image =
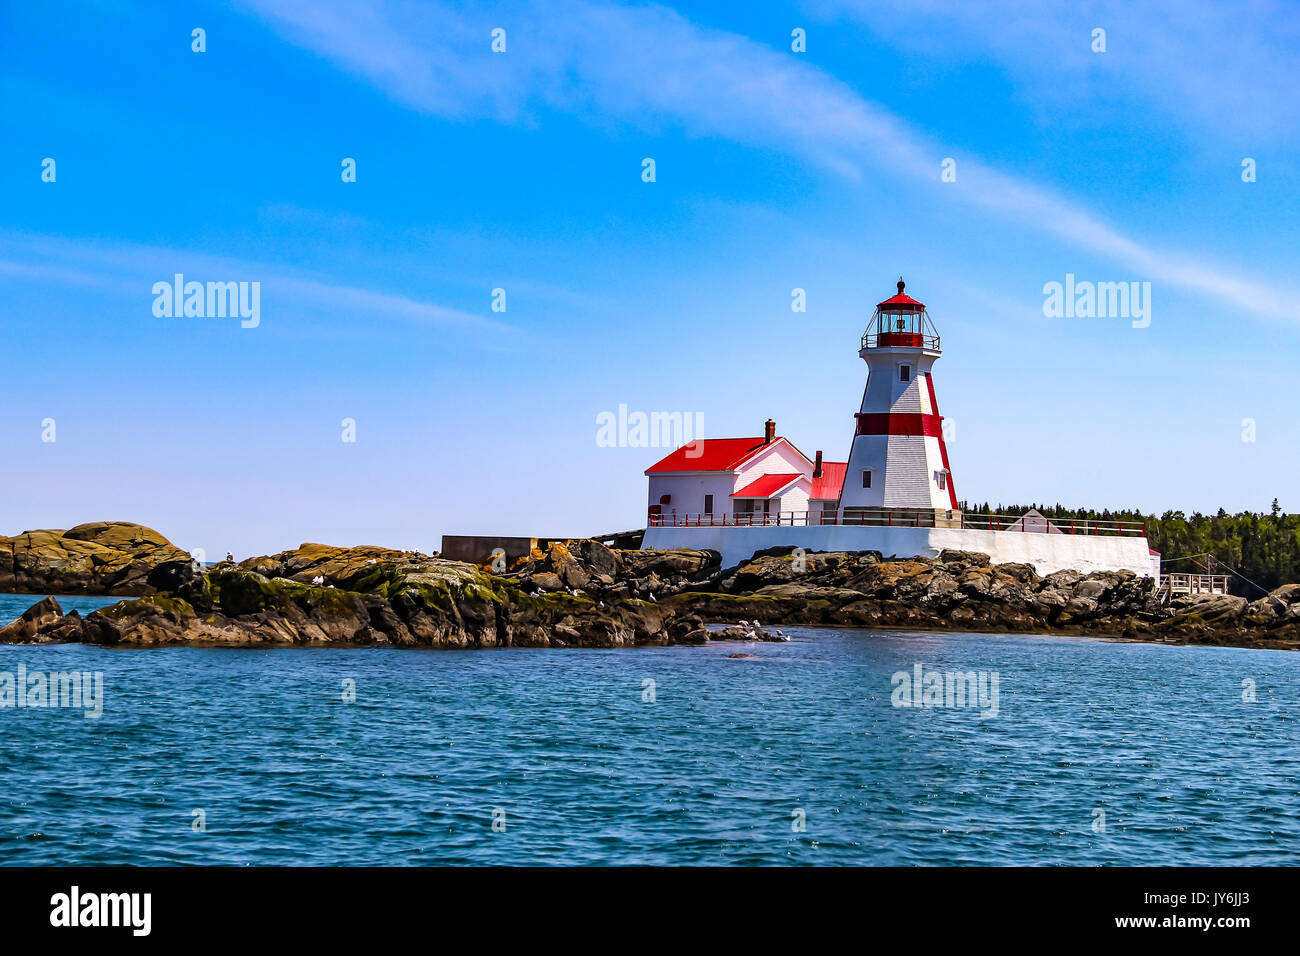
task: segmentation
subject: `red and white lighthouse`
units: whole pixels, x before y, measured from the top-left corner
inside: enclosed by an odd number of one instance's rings
[[[931,371],[934,362],[941,356],[940,338],[923,304],[904,293],[905,284],[900,277],[897,294],[879,304],[861,341],[860,357],[868,364],[868,377],[845,474],[840,503],[840,520],[850,525],[858,521],[874,523],[888,511],[891,520],[930,526],[958,525],[960,517]]]

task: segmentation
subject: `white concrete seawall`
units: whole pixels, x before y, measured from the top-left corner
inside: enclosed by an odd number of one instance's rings
[[[937,556],[944,548],[989,554],[992,563],[1025,563],[1033,566],[1040,576],[1066,569],[1080,572],[1130,570],[1139,575],[1155,577],[1159,572],[1145,536],[1062,534],[966,529],[830,525],[822,526],[756,526],[650,527],[646,532],[642,549],[709,549],[721,552],[724,569],[748,560],[758,550],[792,545],[810,551],[879,551],[885,557]]]

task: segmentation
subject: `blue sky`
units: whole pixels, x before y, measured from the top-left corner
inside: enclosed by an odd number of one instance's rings
[[[137,520],[210,555],[268,553],[308,540],[436,549],[441,533],[588,534],[643,524],[646,468],[668,449],[599,446],[596,416],[617,409],[700,413],[708,437],[759,434],[767,416],[806,452],[846,457],[866,368],[855,352],[869,313],[902,273],[944,336],[935,376],[959,496],[972,499],[1194,510],[1300,508],[1296,414],[1300,304],[1297,278],[1300,8],[1288,3],[1023,5],[908,2],[660,5],[253,2],[226,4],[11,3],[0,9],[0,313],[6,382],[0,404],[0,533],[104,519]],[[249,330],[230,318],[155,317],[151,287],[179,272],[196,281],[260,281],[261,324]],[[1150,327],[1121,318],[1045,318],[1043,286],[1073,272],[1080,280],[1151,282]],[[791,289],[806,289],[807,312],[791,312]],[[357,182],[341,181],[343,158],[357,160]],[[193,28],[206,30],[206,53],[191,51]],[[791,51],[793,29],[806,30],[807,52]],[[492,289],[506,289],[506,312],[492,311]],[[1244,158],[1256,160],[1257,182],[1242,182]],[[506,29],[506,53],[491,52],[496,27]],[[956,182],[940,181],[945,158],[956,160]],[[356,442],[341,441],[343,419],[356,421]],[[1106,52],[1092,52],[1094,28],[1106,30]],[[644,158],[656,160],[656,182],[642,182]],[[42,182],[44,158],[56,160],[56,181]]]

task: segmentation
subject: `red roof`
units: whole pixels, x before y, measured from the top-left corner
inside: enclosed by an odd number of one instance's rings
[[[730,471],[764,445],[764,438],[701,439],[685,444],[646,470],[646,474],[666,472]]]
[[[821,478],[812,478],[812,491],[809,499],[832,500],[838,500],[840,497],[847,467],[847,462],[829,462],[823,461]]]
[[[883,311],[913,311],[918,312],[926,310],[924,304],[919,302],[904,293],[905,284],[901,277],[897,284],[897,294],[879,303],[877,308]]]
[[[803,477],[799,474],[766,474],[729,496],[735,498],[769,498],[793,482]]]

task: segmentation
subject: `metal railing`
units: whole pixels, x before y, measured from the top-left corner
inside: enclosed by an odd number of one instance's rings
[[[1015,531],[1029,533],[1055,533],[1091,535],[1112,535],[1146,537],[1145,522],[1041,517],[1037,515],[1023,515],[1019,516],[972,514],[961,515],[962,527],[970,529],[1002,531]]]
[[[878,509],[859,511],[851,509],[841,517],[837,512],[796,511],[768,513],[697,514],[649,514],[647,527],[733,527],[818,526],[941,527],[1028,533],[1059,533],[1077,535],[1101,535],[1146,537],[1144,522],[1068,519],[1044,519],[1034,516],[989,515],[956,513],[950,518],[945,517],[946,512],[921,509],[890,510]]]
[[[1176,573],[1163,575],[1161,584],[1162,590],[1166,590],[1171,594],[1228,594],[1228,575]]]
[[[755,513],[707,514],[650,514],[648,527],[708,527],[739,526],[744,527],[801,526],[826,524],[831,525],[837,524],[835,512],[787,512],[765,513]]]
[[[907,347],[940,350],[940,338],[938,334],[930,332],[891,331],[883,332],[869,330],[863,334],[861,341],[861,348],[866,349],[890,347]]]

